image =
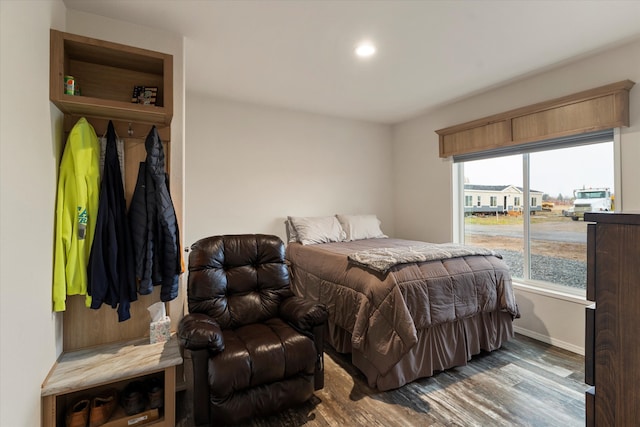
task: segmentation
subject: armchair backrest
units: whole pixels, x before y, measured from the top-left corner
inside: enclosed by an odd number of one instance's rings
[[[246,235],[227,235],[207,237],[198,241],[191,246],[188,271],[188,304],[190,313],[203,313],[215,318],[222,329],[235,328],[247,324],[259,322],[277,316],[280,302],[291,294],[288,269],[284,259],[284,244],[278,236],[258,234]]]

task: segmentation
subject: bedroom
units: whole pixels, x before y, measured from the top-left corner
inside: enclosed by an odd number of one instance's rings
[[[630,39],[626,44],[615,46],[558,66],[425,113],[394,126],[212,98],[191,91],[179,93],[184,110],[177,108],[174,117],[175,141],[183,141],[184,146],[172,152],[173,170],[185,179],[174,194],[182,208],[184,240],[189,243],[205,234],[245,231],[247,227],[284,236],[282,221],[286,215],[334,214],[344,211],[378,213],[388,234],[443,242],[450,240],[453,232],[450,165],[438,157],[436,129],[506,110],[626,79],[640,82],[640,43]],[[40,384],[60,350],[60,323],[50,312],[49,294],[51,263],[52,208],[55,197],[55,151],[61,142],[52,140],[55,112],[48,102],[48,30],[52,27],[172,53],[184,59],[184,41],[179,36],[72,10],[62,2],[15,2],[2,0],[2,77],[2,266],[2,425],[37,425]],[[584,345],[583,303],[526,289],[517,290],[522,305],[531,311],[516,326],[577,351]],[[634,163],[640,156],[640,93],[637,88],[631,91],[631,127],[622,130],[621,143],[624,155],[620,166],[623,182],[630,183],[623,190],[625,209],[640,209],[640,172]],[[230,175],[228,159],[241,160],[247,172],[242,190],[198,180],[204,170],[216,168]],[[250,179],[256,162],[266,158],[279,166],[269,171],[281,192],[260,192],[263,183]],[[431,189],[443,208],[436,210],[418,192],[417,182],[447,183]],[[15,181],[26,169],[31,173],[23,179],[29,183],[29,195],[13,191]],[[27,323],[33,336],[25,342],[15,327],[14,318]],[[257,212],[248,206],[247,194],[253,194],[264,208]],[[292,172],[308,172],[308,180],[290,180]],[[28,85],[7,82],[4,75],[24,78]],[[322,161],[323,168],[306,167],[311,156]],[[25,283],[25,276],[32,289],[26,296],[16,283]],[[29,225],[23,227],[25,209],[33,216]],[[13,395],[11,412],[6,410],[5,396]],[[19,69],[5,69],[8,63],[20,63]],[[184,75],[176,74],[176,82],[183,82]],[[197,161],[210,156],[210,163]]]

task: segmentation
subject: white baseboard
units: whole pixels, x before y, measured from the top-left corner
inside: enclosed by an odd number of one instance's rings
[[[518,333],[542,342],[579,354],[584,356],[585,352],[583,347],[577,346],[573,344],[544,335],[537,332],[528,330],[514,325],[513,330]]]

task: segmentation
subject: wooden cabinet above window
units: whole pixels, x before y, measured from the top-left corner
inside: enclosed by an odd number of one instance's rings
[[[623,126],[629,126],[629,91],[636,83],[626,80],[575,94],[498,114],[436,131],[439,136],[439,149],[440,157],[446,157],[485,151],[566,136]]]

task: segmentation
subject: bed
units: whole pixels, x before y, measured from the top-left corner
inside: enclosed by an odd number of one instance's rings
[[[497,349],[513,336],[513,319],[519,316],[508,268],[499,255],[487,249],[447,245],[436,245],[417,241],[387,238],[379,229],[379,222],[375,216],[369,216],[369,230],[361,234],[349,222],[352,216],[312,230],[312,240],[304,226],[308,218],[290,217],[287,223],[288,244],[285,255],[290,266],[292,289],[297,295],[327,304],[329,315],[326,342],[340,353],[351,353],[352,363],[366,376],[369,386],[382,390],[389,390],[449,368],[464,365],[476,354]],[[329,223],[331,217],[322,217]]]

